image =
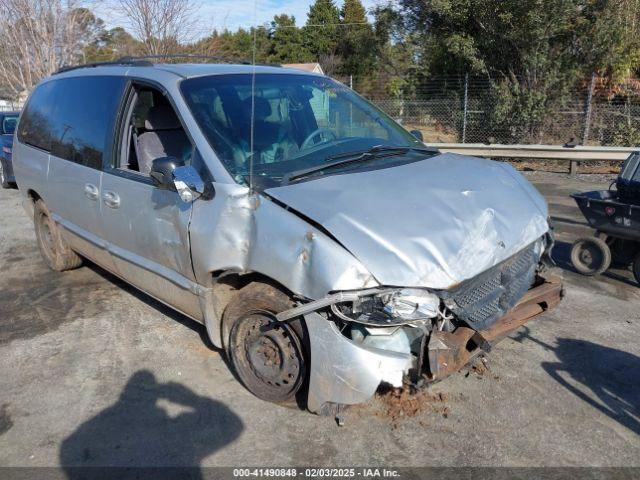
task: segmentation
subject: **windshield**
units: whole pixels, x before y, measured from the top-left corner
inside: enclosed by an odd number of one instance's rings
[[[253,117],[254,130],[253,141],[253,167],[254,182],[265,188],[280,185],[290,173],[317,167],[342,154],[365,151],[377,146],[420,147],[425,146],[381,111],[346,87],[328,78],[305,75],[279,74],[255,74]],[[182,81],[181,90],[196,120],[213,148],[238,183],[249,184],[251,149],[252,74],[240,74],[201,77]]]
[[[15,130],[17,124],[18,118],[17,116],[6,116],[3,118],[2,125],[2,130],[1,130],[3,134],[13,134]]]

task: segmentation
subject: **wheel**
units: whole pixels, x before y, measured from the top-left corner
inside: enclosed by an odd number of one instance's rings
[[[45,204],[42,200],[37,200],[34,205],[34,224],[37,242],[42,256],[49,267],[54,270],[59,271],[63,271],[73,269],[82,265],[82,259],[69,247],[60,234],[57,224],[51,219],[50,214]]]
[[[640,287],[640,253],[638,253],[638,254],[635,258],[632,264],[632,268],[634,276],[636,281],[639,285]]]
[[[4,161],[0,159],[0,183],[2,188],[4,189],[8,189],[12,186],[5,176],[5,168]]]
[[[611,252],[605,241],[597,237],[585,237],[577,240],[573,245],[571,252],[571,263],[578,272],[585,275],[595,275],[600,274],[607,270],[611,263]]]
[[[286,294],[270,284],[255,282],[243,288],[229,304],[223,315],[223,332],[228,331],[228,340],[225,345],[228,356],[239,378],[245,387],[258,398],[271,402],[289,405],[304,404],[302,388],[306,382],[308,351],[305,328],[300,319],[280,323],[275,320],[275,314],[290,308],[294,305]]]

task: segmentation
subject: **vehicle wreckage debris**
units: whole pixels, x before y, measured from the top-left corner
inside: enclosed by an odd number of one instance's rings
[[[476,378],[480,379],[485,378],[491,378],[496,380],[500,380],[500,376],[492,372],[487,360],[485,357],[479,357],[474,363],[470,365],[464,377],[470,377],[471,373],[475,374]]]
[[[377,416],[386,418],[391,421],[392,427],[396,428],[402,420],[412,418],[424,413],[430,412],[442,415],[446,419],[451,414],[451,410],[448,404],[451,398],[450,394],[445,392],[434,392],[423,389],[416,389],[410,386],[405,386],[402,388],[382,388],[376,396],[376,402],[381,407],[381,411],[375,412]]]

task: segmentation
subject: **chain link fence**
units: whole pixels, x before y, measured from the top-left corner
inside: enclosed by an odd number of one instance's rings
[[[407,88],[394,90],[392,82],[377,82],[377,86],[353,84],[353,88],[371,100],[408,129],[420,129],[426,142],[467,143],[551,144],[619,146],[640,146],[640,80],[632,79],[610,86],[605,79],[594,76],[580,83],[579,87],[567,91],[542,94],[522,87],[526,82],[497,83],[487,79],[464,76],[431,78],[412,90]],[[349,86],[349,79],[340,79]]]

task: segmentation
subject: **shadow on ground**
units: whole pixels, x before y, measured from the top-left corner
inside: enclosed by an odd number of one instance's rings
[[[60,462],[70,480],[84,478],[91,467],[188,467],[183,473],[190,478],[201,478],[200,465],[203,459],[237,439],[244,428],[241,419],[222,403],[196,394],[185,386],[175,383],[159,383],[151,372],[142,369],[131,377],[116,403],[81,425],[62,444],[60,450]]]
[[[529,328],[525,327],[513,338],[519,342],[530,340],[555,353],[557,362],[544,362],[540,365],[550,376],[569,391],[587,403],[635,433],[640,435],[640,357],[633,354],[584,340],[567,338],[558,338],[556,347],[531,336]]]

